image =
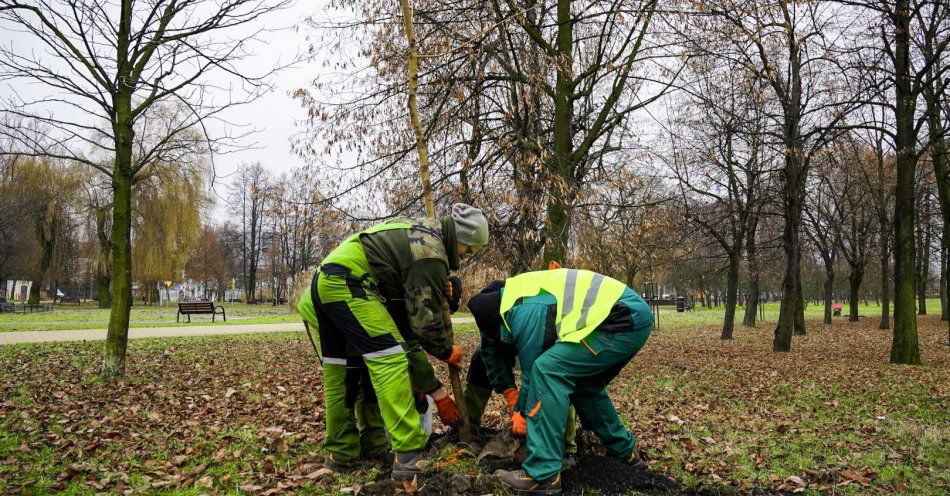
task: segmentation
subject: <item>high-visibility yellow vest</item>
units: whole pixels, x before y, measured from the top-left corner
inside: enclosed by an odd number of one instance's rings
[[[555,320],[559,341],[578,343],[595,329],[608,317],[613,306],[618,300],[626,288],[624,284],[612,278],[588,270],[572,269],[557,269],[524,273],[507,279],[502,294],[500,313],[506,328],[510,331],[505,316],[520,299],[535,296],[543,292],[553,295],[557,301],[557,310]]]
[[[410,229],[414,225],[403,222],[391,221],[384,223],[378,224],[350,236],[342,242],[323,259],[320,265],[331,264],[335,264],[343,266],[351,270],[354,277],[358,278],[362,277],[370,272],[370,270],[363,247],[360,241],[360,236],[364,234],[372,234],[383,231],[401,229]]]

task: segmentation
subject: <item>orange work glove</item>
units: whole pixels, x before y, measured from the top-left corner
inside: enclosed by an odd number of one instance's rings
[[[453,366],[457,368],[461,368],[461,362],[463,355],[463,351],[460,345],[453,344],[451,353],[448,358],[444,359],[446,363]]]
[[[525,436],[527,428],[526,423],[526,419],[518,412],[514,412],[511,418],[512,422],[512,434],[519,436]]]
[[[514,408],[518,400],[519,396],[518,390],[514,388],[508,388],[502,393],[507,403],[510,412],[514,412]]]
[[[444,425],[457,425],[462,423],[463,421],[461,414],[455,402],[450,396],[447,395],[442,398],[435,401],[439,417]]]
[[[549,270],[553,270],[562,268],[562,267],[558,262],[554,261],[550,261],[549,264]]]

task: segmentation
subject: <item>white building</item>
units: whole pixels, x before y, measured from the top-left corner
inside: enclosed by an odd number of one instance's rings
[[[29,297],[29,293],[32,286],[32,281],[11,280],[7,280],[4,285],[5,293],[2,295],[9,301],[21,301],[25,302]]]

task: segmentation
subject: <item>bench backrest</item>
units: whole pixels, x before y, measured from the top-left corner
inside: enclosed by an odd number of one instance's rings
[[[178,302],[179,307],[179,311],[184,312],[214,312],[214,304],[211,302]]]

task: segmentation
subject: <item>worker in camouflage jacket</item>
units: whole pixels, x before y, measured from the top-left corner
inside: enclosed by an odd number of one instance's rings
[[[463,352],[446,329],[442,309],[448,286],[448,271],[457,269],[462,258],[472,254],[488,243],[488,222],[479,209],[463,204],[455,204],[451,214],[439,220],[396,218],[350,236],[326,257],[315,274],[309,292],[297,306],[302,316],[317,326],[323,361],[327,432],[325,447],[329,453],[324,465],[337,470],[355,467],[360,460],[382,449],[384,439],[357,425],[356,398],[368,399],[366,388],[353,388],[361,381],[352,379],[363,364],[394,452],[393,477],[410,477],[424,470],[426,463],[421,453],[429,437],[422,426],[413,393],[421,391],[432,396],[444,422],[450,424],[462,421],[455,403],[442,390],[429,363],[418,349],[454,366],[460,365]],[[372,408],[364,408],[360,423],[365,427],[374,423]]]

